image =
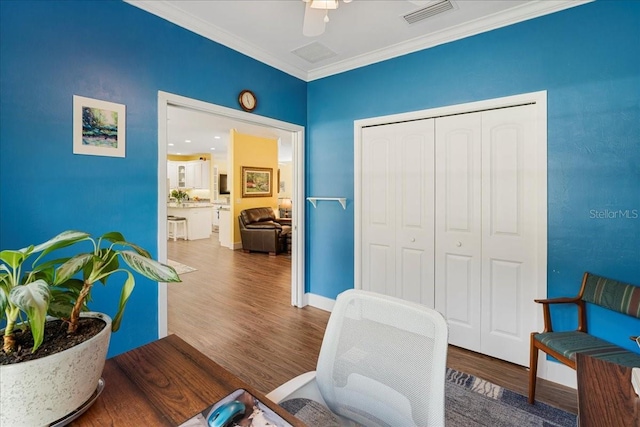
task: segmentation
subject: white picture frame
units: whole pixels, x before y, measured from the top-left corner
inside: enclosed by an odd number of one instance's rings
[[[126,157],[126,105],[74,95],[73,100],[73,154],[118,157]]]

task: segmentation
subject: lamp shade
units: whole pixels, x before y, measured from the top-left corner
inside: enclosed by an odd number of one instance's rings
[[[292,200],[289,198],[285,198],[281,200],[280,207],[282,209],[287,209],[287,210],[292,208]]]

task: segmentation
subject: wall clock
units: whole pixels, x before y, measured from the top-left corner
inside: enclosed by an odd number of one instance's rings
[[[255,95],[252,91],[248,90],[242,90],[239,95],[238,99],[239,103],[243,110],[248,112],[252,112],[256,108],[257,104],[257,99]]]

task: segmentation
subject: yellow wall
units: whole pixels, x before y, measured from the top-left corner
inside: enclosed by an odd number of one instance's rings
[[[280,174],[280,181],[284,183],[284,191],[279,192],[278,198],[291,198],[292,192],[292,182],[293,184],[292,175],[292,163],[288,162],[290,163],[279,164]]]
[[[230,210],[233,224],[233,233],[231,241],[235,243],[241,243],[238,221],[237,217],[243,209],[256,207],[266,207],[277,208],[278,188],[277,178],[278,162],[278,152],[277,139],[263,138],[239,133],[232,129],[229,148],[229,161],[230,169],[228,173],[229,184],[232,189]],[[272,197],[256,197],[242,198],[242,166],[249,167],[272,168]]]

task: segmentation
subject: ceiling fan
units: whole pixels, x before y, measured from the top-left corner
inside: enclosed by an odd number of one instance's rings
[[[305,11],[303,23],[303,35],[309,37],[317,36],[324,33],[326,24],[329,20],[328,11],[338,8],[339,0],[302,0],[305,4]],[[353,0],[341,0],[345,3],[349,3]]]

